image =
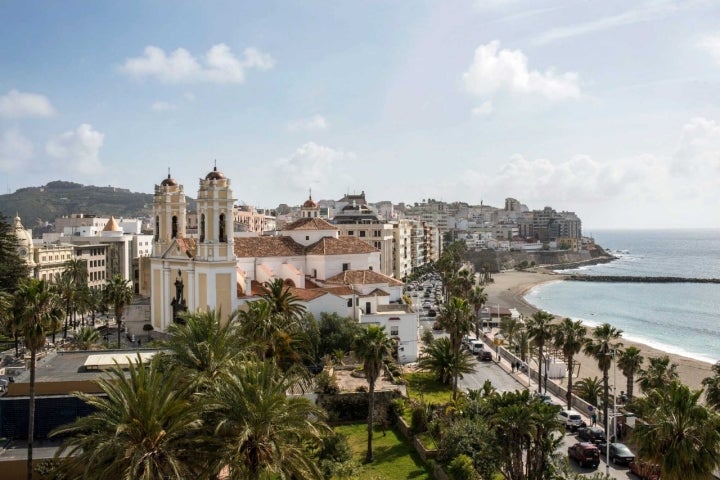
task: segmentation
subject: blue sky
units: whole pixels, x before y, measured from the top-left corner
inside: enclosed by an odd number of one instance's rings
[[[0,189],[5,192],[58,179],[98,185],[111,185],[149,193],[168,171],[195,197],[199,180],[215,163],[232,180],[237,201],[260,207],[302,203],[311,187],[315,199],[329,199],[364,190],[369,201],[413,202],[428,198],[503,206],[505,197],[514,197],[531,207],[576,211],[586,228],[720,227],[720,4],[712,1],[525,1],[521,0],[369,1],[170,1],[70,2],[7,1],[0,4]]]

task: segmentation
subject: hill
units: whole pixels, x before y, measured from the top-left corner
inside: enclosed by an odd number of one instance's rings
[[[149,194],[132,192],[126,189],[109,186],[105,187],[89,186],[67,181],[53,181],[43,186],[21,188],[10,194],[0,195],[0,212],[11,221],[17,211],[26,228],[42,226],[47,222],[53,223],[56,218],[76,213],[93,214],[98,216],[133,217],[151,216],[153,195]]]

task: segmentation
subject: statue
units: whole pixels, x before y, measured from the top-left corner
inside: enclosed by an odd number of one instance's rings
[[[180,315],[187,310],[187,304],[183,294],[184,286],[180,270],[178,270],[178,276],[175,282],[174,281],[176,291],[175,296],[172,300],[171,304],[173,311],[173,319],[174,323],[182,324],[186,323],[182,319]]]

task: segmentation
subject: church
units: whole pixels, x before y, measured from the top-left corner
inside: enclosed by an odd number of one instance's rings
[[[225,317],[248,301],[256,300],[263,292],[263,283],[281,279],[317,319],[324,312],[351,317],[359,322],[385,325],[390,336],[398,344],[399,358],[402,363],[416,361],[418,349],[418,313],[402,301],[404,283],[380,273],[381,251],[356,237],[341,235],[338,228],[320,217],[318,205],[310,198],[302,205],[301,217],[273,235],[234,234],[234,201],[230,179],[216,168],[199,180],[197,199],[198,229],[189,234],[187,224],[187,205],[184,187],[169,175],[155,188],[153,200],[153,252],[149,260],[150,320],[155,330],[164,331],[186,311],[220,310]]]

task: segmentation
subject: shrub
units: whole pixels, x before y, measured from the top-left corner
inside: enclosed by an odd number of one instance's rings
[[[359,467],[356,462],[352,462],[352,451],[346,436],[341,434],[331,434],[323,438],[321,447],[318,452],[318,458],[321,471],[325,479],[338,478],[350,478],[355,477]]]
[[[331,375],[326,371],[323,371],[315,377],[316,385],[316,393],[332,394],[336,394],[340,391],[335,374]]]
[[[425,432],[427,430],[428,416],[428,411],[427,406],[421,403],[413,408],[411,419],[411,430],[413,434],[417,434]]]
[[[479,478],[479,476],[475,469],[471,458],[464,454],[460,454],[453,459],[448,466],[447,473],[450,480],[475,480]]]
[[[405,401],[401,398],[394,398],[390,403],[390,410],[392,414],[396,417],[402,417],[405,411],[406,406],[405,405]]]
[[[427,346],[432,344],[434,340],[434,335],[432,329],[428,328],[429,327],[424,327],[421,337],[422,342]]]

